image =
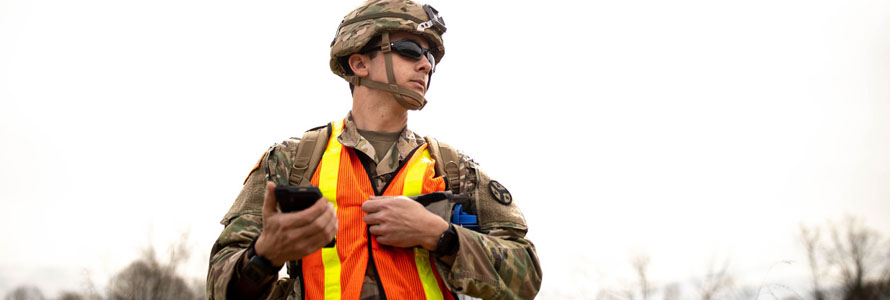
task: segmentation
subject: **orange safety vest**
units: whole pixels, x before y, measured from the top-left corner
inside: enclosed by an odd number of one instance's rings
[[[359,299],[361,289],[369,260],[375,264],[384,293],[389,299],[418,299],[453,300],[452,294],[448,290],[435,266],[435,258],[429,255],[428,251],[420,247],[402,248],[380,245],[369,232],[363,218],[366,214],[360,206],[375,192],[369,177],[354,150],[340,144],[337,138],[343,129],[343,121],[332,122],[331,135],[326,149],[311,181],[334,206],[339,224],[335,246],[323,248],[303,258],[302,267],[306,299]],[[401,195],[410,196],[445,190],[444,178],[435,176],[434,162],[425,144],[416,149],[385,189],[382,195],[393,196]]]

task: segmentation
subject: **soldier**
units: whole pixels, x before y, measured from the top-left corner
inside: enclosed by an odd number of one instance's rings
[[[453,299],[466,296],[487,299],[532,299],[539,290],[542,273],[533,244],[525,237],[527,226],[509,191],[486,175],[471,158],[432,138],[425,138],[407,129],[407,110],[422,110],[432,74],[445,53],[442,37],[447,28],[434,8],[406,0],[370,0],[343,18],[331,47],[330,67],[334,73],[350,82],[353,98],[352,110],[341,120],[307,131],[302,138],[290,138],[268,149],[245,181],[244,187],[221,223],[225,226],[212,249],[206,289],[210,299]],[[325,196],[303,211],[284,213],[279,210],[273,189],[283,185],[317,185]],[[456,201],[438,201],[426,206],[406,196],[451,191]],[[278,280],[278,273],[285,264],[289,276]]]

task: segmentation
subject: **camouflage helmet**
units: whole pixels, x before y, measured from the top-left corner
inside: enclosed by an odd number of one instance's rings
[[[437,62],[441,61],[445,52],[442,36],[445,30],[444,22],[435,9],[428,5],[422,5],[410,0],[369,0],[345,16],[341,22],[331,46],[330,57],[330,69],[340,77],[346,76],[347,72],[338,60],[342,57],[357,53],[374,37],[384,32],[404,31],[418,34],[427,39],[434,53]],[[434,20],[430,20],[430,14]]]
[[[425,104],[425,98],[414,91],[398,87],[391,78],[389,84],[360,78],[351,74],[341,62],[342,58],[360,52],[372,38],[381,35],[386,46],[382,46],[387,61],[390,60],[389,46],[389,33],[401,31],[416,34],[426,39],[430,44],[431,51],[437,63],[443,58],[445,50],[442,37],[446,29],[443,19],[438,15],[438,11],[428,5],[422,5],[410,0],[368,0],[362,5],[346,15],[339,25],[334,39],[331,44],[330,57],[330,67],[333,73],[345,79],[356,86],[362,85],[391,92],[400,103],[410,109],[421,109]],[[410,98],[418,103],[406,103],[402,96]],[[387,68],[390,73],[392,66],[388,61]]]

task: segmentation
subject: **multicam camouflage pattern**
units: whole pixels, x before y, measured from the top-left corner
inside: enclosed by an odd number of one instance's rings
[[[356,53],[362,48],[375,36],[385,32],[404,31],[418,34],[426,38],[431,44],[437,63],[442,61],[445,51],[444,44],[442,38],[443,33],[432,27],[421,31],[417,30],[419,23],[408,19],[393,17],[385,17],[365,20],[350,24],[339,29],[331,46],[331,52],[330,69],[337,75],[345,78],[346,72],[339,62],[339,58],[345,56]],[[410,0],[370,0],[345,16],[341,24],[355,18],[373,14],[390,12],[410,15],[427,22],[429,18],[422,5]]]
[[[489,178],[472,159],[461,153],[459,168],[461,192],[468,192],[474,200],[470,213],[478,214],[480,222],[480,232],[457,227],[460,247],[452,267],[438,262],[438,270],[452,291],[483,299],[533,299],[540,287],[542,273],[534,245],[525,236],[527,229],[525,221],[515,202],[509,205],[503,205],[495,201],[488,190]],[[262,229],[261,210],[266,179],[282,185],[288,183],[289,173],[299,145],[299,139],[292,138],[275,145],[267,151],[257,170],[251,173],[235,203],[221,222],[225,227],[213,247],[208,275],[207,294],[210,299],[225,299],[228,284],[244,254],[244,249]],[[371,172],[378,188],[382,188],[398,169],[399,162],[407,158],[411,151],[425,142],[423,137],[405,128],[399,139],[384,158],[378,161]],[[346,119],[343,133],[338,138],[341,143],[372,158],[376,157],[373,146],[359,134],[350,114]],[[290,286],[283,280],[268,287],[266,294],[271,298],[301,299],[299,287],[285,293],[279,289]],[[374,278],[370,272],[364,279],[361,300],[378,299],[380,295]]]

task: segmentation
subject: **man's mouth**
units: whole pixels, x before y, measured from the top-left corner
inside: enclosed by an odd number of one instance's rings
[[[426,86],[424,82],[421,80],[412,80],[409,82],[415,83],[423,90],[425,91]]]

